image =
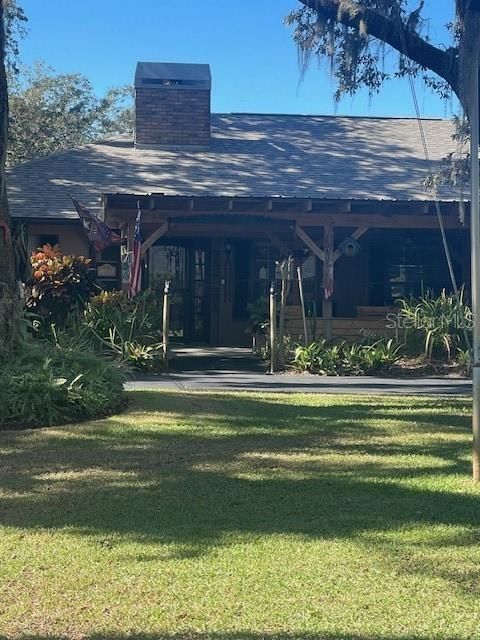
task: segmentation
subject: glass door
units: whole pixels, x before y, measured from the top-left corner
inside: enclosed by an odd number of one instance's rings
[[[191,253],[192,265],[192,280],[193,282],[191,318],[192,316],[192,325],[190,333],[192,341],[208,341],[209,333],[209,312],[208,314],[209,302],[207,292],[206,271],[207,273],[207,257],[206,250],[202,248],[194,248]]]
[[[209,305],[207,281],[208,253],[205,247],[192,246],[188,241],[184,241],[180,244],[157,245],[150,248],[150,285],[156,283],[159,291],[163,289],[163,282],[168,279],[171,283],[170,312],[170,334],[172,338],[184,342],[204,342],[209,340]]]
[[[163,285],[166,280],[170,281],[170,337],[181,339],[185,339],[185,298],[186,276],[186,252],[184,247],[168,245],[161,245],[159,246],[154,246],[149,250],[150,254],[149,266],[150,286],[153,286],[158,291],[160,296],[163,289]]]

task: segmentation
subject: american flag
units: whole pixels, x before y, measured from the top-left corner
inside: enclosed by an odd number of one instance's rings
[[[135,224],[133,246],[131,263],[130,268],[130,274],[128,292],[129,297],[132,298],[140,292],[141,288],[141,253],[142,239],[140,231],[141,215],[141,210],[139,206]]]
[[[71,196],[70,197],[81,220],[85,231],[89,240],[94,246],[97,251],[102,251],[107,247],[113,244],[121,244],[122,240],[120,236],[111,229],[101,220],[82,204]]]

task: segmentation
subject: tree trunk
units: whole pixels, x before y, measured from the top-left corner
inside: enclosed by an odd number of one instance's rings
[[[15,345],[15,339],[18,329],[18,323],[15,319],[16,291],[14,256],[11,235],[10,218],[6,185],[5,168],[6,154],[8,139],[8,97],[5,58],[5,8],[6,0],[0,0],[0,352],[7,350]]]
[[[458,95],[466,114],[468,115],[469,119],[474,116],[469,112],[471,102],[470,89],[473,85],[472,77],[472,73],[476,71],[475,67],[471,62],[480,47],[480,11],[476,11],[466,10],[461,18],[463,30],[459,48],[459,90]],[[476,114],[478,118],[480,114]]]

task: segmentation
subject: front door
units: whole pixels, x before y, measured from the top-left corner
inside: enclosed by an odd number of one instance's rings
[[[162,244],[151,247],[149,262],[149,276],[151,285],[155,283],[160,286],[166,279],[171,282],[170,333],[172,338],[182,342],[207,342],[209,337],[209,329],[210,321],[208,293],[208,269],[209,253],[207,244],[202,245],[186,240],[170,241],[166,244]]]

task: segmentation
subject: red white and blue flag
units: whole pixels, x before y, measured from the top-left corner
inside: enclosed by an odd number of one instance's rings
[[[93,245],[97,251],[102,251],[107,247],[114,244],[118,245],[122,243],[122,238],[95,215],[85,206],[71,196],[70,197],[82,222],[83,227],[87,235],[89,240]]]
[[[141,256],[142,238],[140,230],[141,218],[141,210],[139,206],[135,224],[133,244],[130,268],[130,275],[128,289],[128,294],[131,299],[141,291],[141,283],[142,269]]]

